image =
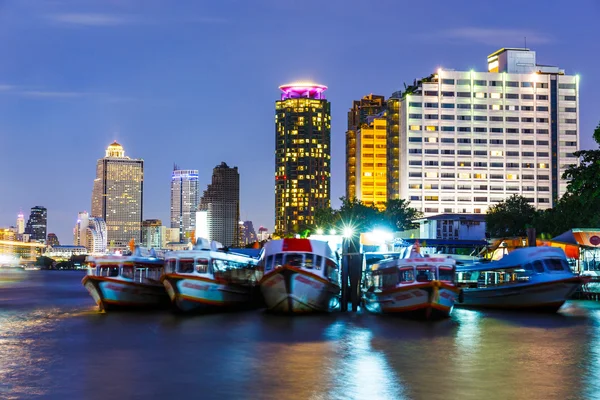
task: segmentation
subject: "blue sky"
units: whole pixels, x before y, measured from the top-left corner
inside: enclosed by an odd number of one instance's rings
[[[209,183],[213,167],[223,161],[240,169],[241,217],[272,229],[274,221],[274,102],[279,96],[278,86],[295,80],[312,80],[330,87],[326,94],[332,105],[332,203],[335,208],[344,194],[346,113],[353,100],[370,93],[389,95],[415,79],[442,68],[486,70],[486,56],[501,47],[521,47],[526,36],[528,47],[537,51],[538,63],[556,65],[581,76],[581,148],[595,147],[590,135],[600,119],[599,28],[600,2],[589,0],[531,2],[441,1],[414,2],[391,0],[372,2],[353,0],[221,0],[217,1],[115,0],[42,1],[38,0],[0,1],[0,226],[14,225],[20,209],[28,216],[30,207],[40,205],[48,207],[48,231],[56,233],[63,244],[70,244],[78,211],[89,210],[96,162],[114,139],[121,143],[130,157],[145,159],[144,219],[158,218],[168,225],[170,172],[174,163],[185,169],[199,169],[202,189]]]

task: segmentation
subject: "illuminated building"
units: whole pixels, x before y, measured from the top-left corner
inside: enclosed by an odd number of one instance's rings
[[[76,225],[74,228],[74,238],[73,245],[77,247],[82,246],[86,248],[89,253],[98,254],[106,253],[107,247],[107,230],[105,222],[102,218],[94,217],[90,217],[88,213],[85,211],[78,213],[78,217]]]
[[[106,222],[108,244],[110,248],[126,248],[132,238],[138,244],[141,239],[141,228],[143,209],[143,160],[126,157],[123,147],[115,141],[108,146],[105,157],[98,160],[92,198],[92,216],[101,218]]]
[[[575,155],[579,145],[579,77],[565,75],[564,71],[556,67],[536,65],[534,52],[527,49],[502,49],[488,56],[488,72],[440,70],[408,87],[399,98],[400,144],[399,148],[400,174],[397,189],[401,198],[410,200],[412,206],[429,215],[441,213],[485,213],[488,208],[514,194],[520,194],[539,210],[549,208],[566,192],[567,181],[561,178],[566,168],[578,161]]]
[[[370,94],[364,97],[360,100],[353,101],[353,105],[348,114],[348,125],[346,133],[346,199],[360,198],[356,188],[357,172],[359,166],[356,159],[357,153],[357,133],[364,125],[368,125],[367,117],[383,113],[386,108],[386,103],[383,96]],[[378,132],[378,136],[382,136],[385,141],[386,131]]]
[[[60,244],[59,240],[56,234],[54,233],[48,233],[47,240],[46,244],[49,246],[59,246]]]
[[[212,182],[204,192],[199,204],[198,210],[202,224],[198,223],[198,231],[195,237],[199,237],[200,231],[206,230],[207,235],[206,239],[217,241],[227,247],[239,244],[239,175],[237,167],[230,167],[224,162],[223,162],[213,169]]]
[[[2,235],[0,233],[0,266],[7,265],[17,265],[25,263],[32,263],[36,261],[36,258],[42,255],[46,249],[46,244],[34,242],[29,243],[13,240],[9,240],[1,239]]]
[[[361,128],[356,131],[356,156],[355,197],[366,205],[375,205],[379,210],[384,210],[387,199],[387,160],[386,131],[387,121],[383,112],[377,116],[372,116],[368,117],[369,124],[363,124]]]
[[[267,228],[260,226],[258,230],[257,239],[260,242],[262,242],[270,239],[270,235]]]
[[[178,228],[180,233],[180,241],[183,242],[195,229],[195,215],[198,202],[199,187],[198,176],[198,170],[178,170],[176,166],[172,173],[171,184],[171,228]]]
[[[240,230],[241,244],[242,246],[246,245],[251,244],[257,241],[257,237],[253,225],[252,221],[240,221]]]
[[[18,215],[16,225],[17,230],[17,234],[21,235],[22,234],[25,232],[25,225],[24,216],[22,212],[21,211]]]
[[[165,236],[166,228],[162,225],[162,221],[158,219],[149,219],[143,221],[142,226],[142,246],[149,248],[159,249],[163,247],[163,237]],[[173,229],[176,229],[179,231],[179,227]]]
[[[45,243],[46,239],[47,227],[47,211],[45,207],[37,206],[32,208],[27,224],[25,228],[25,234],[29,234],[29,240],[42,243]]]
[[[276,101],[275,190],[275,230],[278,234],[295,233],[314,225],[315,210],[330,207],[330,104],[325,98],[324,93],[326,86],[309,83],[296,83],[280,86],[281,100]]]

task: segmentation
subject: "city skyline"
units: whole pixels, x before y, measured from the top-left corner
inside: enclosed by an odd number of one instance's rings
[[[63,242],[70,238],[77,212],[88,209],[95,162],[107,144],[116,140],[137,157],[145,159],[145,186],[144,217],[169,221],[169,178],[173,161],[199,171],[200,185],[209,184],[212,167],[222,161],[238,166],[245,175],[240,181],[241,220],[252,220],[256,226],[274,227],[273,171],[274,155],[273,103],[280,85],[290,81],[309,80],[328,85],[328,100],[332,103],[331,154],[331,206],[339,207],[338,198],[345,194],[345,137],[347,114],[353,101],[371,92],[389,97],[393,92],[440,68],[484,71],[486,66],[482,56],[503,47],[523,47],[526,36],[527,46],[538,53],[540,63],[558,65],[569,73],[581,75],[580,120],[580,148],[585,149],[595,146],[590,136],[600,117],[592,113],[600,107],[600,98],[593,89],[600,86],[600,79],[594,71],[600,56],[593,52],[594,17],[600,9],[595,1],[576,1],[559,14],[551,7],[536,8],[536,19],[519,12],[521,4],[510,0],[495,12],[494,22],[483,23],[481,17],[490,11],[482,4],[474,3],[468,9],[433,0],[429,6],[446,10],[433,24],[427,26],[406,17],[423,12],[418,5],[384,2],[376,8],[353,7],[344,2],[285,4],[263,0],[252,5],[229,2],[210,4],[183,3],[176,9],[161,1],[142,9],[137,2],[109,3],[89,2],[84,5],[69,1],[36,5],[26,2],[4,3],[0,9],[0,50],[7,60],[0,65],[0,158],[19,169],[19,174],[1,174],[0,186],[11,195],[1,198],[0,226],[14,225],[17,213],[39,204],[48,209],[48,228]],[[324,47],[303,39],[306,32],[286,29],[314,14],[318,9],[324,23],[314,26],[311,34],[326,38]],[[353,34],[355,27],[375,23],[381,30],[381,40],[360,39]],[[68,187],[58,188],[56,179],[37,179],[34,185],[24,185],[21,176],[35,176],[41,173],[70,182]],[[297,44],[296,54],[306,53],[312,56],[281,58],[279,50],[291,41]],[[375,64],[369,54],[384,54],[381,64]],[[578,19],[576,25],[565,27],[564,18]],[[354,57],[364,48],[365,57]],[[209,61],[203,54],[213,54]]]

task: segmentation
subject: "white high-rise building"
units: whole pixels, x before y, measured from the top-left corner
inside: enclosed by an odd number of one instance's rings
[[[390,125],[399,124],[399,182],[390,195],[410,200],[412,206],[429,215],[441,213],[485,213],[488,207],[514,194],[520,194],[538,209],[550,208],[566,191],[567,181],[560,177],[569,165],[578,163],[574,153],[579,147],[579,80],[577,76],[565,75],[564,71],[556,67],[536,65],[535,52],[527,49],[502,49],[488,56],[488,72],[441,70],[417,82],[402,93],[393,94],[391,102],[399,102],[398,121],[392,121]]]
[[[18,215],[16,224],[16,228],[17,232],[15,232],[19,235],[21,235],[23,234],[25,230],[25,226],[24,215],[21,211]]]
[[[176,166],[172,174],[171,185],[171,205],[170,228],[179,228],[179,241],[183,243],[187,239],[193,239],[190,235],[195,229],[196,210],[199,202],[199,191],[198,170],[178,170]]]
[[[102,218],[94,217],[90,217],[88,212],[84,211],[78,213],[78,219],[73,231],[74,237],[73,244],[76,246],[83,246],[87,249],[89,253],[96,254],[106,253],[107,249],[107,229],[106,224]]]

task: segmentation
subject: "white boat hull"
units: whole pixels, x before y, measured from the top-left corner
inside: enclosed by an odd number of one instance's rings
[[[253,288],[247,286],[224,283],[211,279],[196,277],[188,277],[178,274],[167,274],[163,279],[163,283],[168,294],[173,304],[180,310],[185,312],[231,308],[250,308],[257,305],[257,300]]]
[[[338,285],[332,283],[321,277],[299,269],[287,267],[281,267],[265,275],[261,281],[260,286],[267,308],[271,311],[285,313],[296,313],[329,312],[339,307],[339,297],[340,289]]]
[[[448,317],[451,312],[458,294],[458,289],[452,285],[442,284],[439,282],[430,282],[425,284],[417,284],[405,286],[401,286],[381,292],[366,292],[364,295],[366,309],[372,312],[376,312],[388,314],[395,314],[422,319],[436,319]]]
[[[166,292],[161,285],[144,284],[112,278],[93,276],[86,276],[83,280],[83,284],[101,310],[115,309],[120,308],[159,308],[168,304],[169,300]]]
[[[456,305],[467,307],[536,310],[557,311],[572,294],[579,288],[582,283],[581,278],[575,277],[556,281],[550,281],[535,283],[531,283],[501,287],[477,288],[464,288]]]

